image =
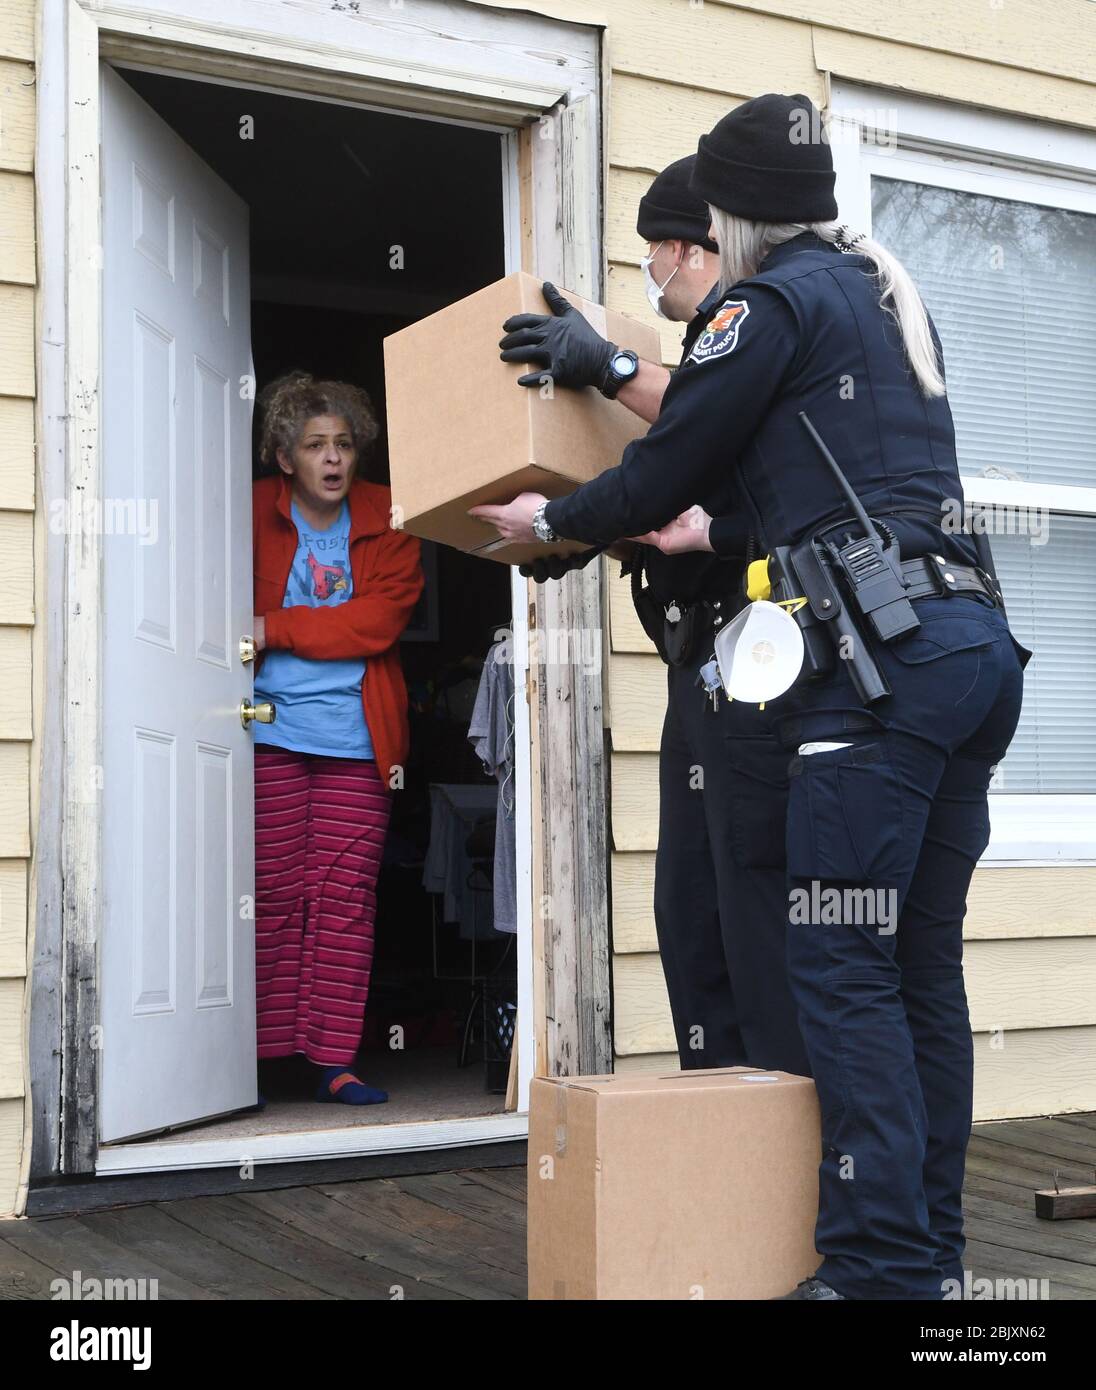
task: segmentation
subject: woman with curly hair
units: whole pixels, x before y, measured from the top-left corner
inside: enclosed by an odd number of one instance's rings
[[[259,1059],[302,1053],[319,1068],[316,1099],[354,1104],[377,1103],[388,1097],[350,1071],[361,1039],[373,954],[375,888],[390,813],[392,786],[408,752],[407,701],[398,644],[423,587],[418,540],[390,526],[390,489],[356,478],[356,469],[379,430],[368,396],[361,388],[297,372],[270,383],[260,398],[262,475],[253,489],[255,638],[259,659],[254,694],[276,705],[276,722],[255,725],[257,1036]]]

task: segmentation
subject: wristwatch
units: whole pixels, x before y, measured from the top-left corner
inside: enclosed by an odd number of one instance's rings
[[[546,501],[540,504],[534,513],[532,521],[532,528],[537,539],[542,542],[552,542],[560,539],[545,518]]]
[[[609,399],[614,399],[622,386],[636,377],[640,360],[635,352],[625,349],[616,349],[610,359],[603,380],[599,387],[600,392]]]

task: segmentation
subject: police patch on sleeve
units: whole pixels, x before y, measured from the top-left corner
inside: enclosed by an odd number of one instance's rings
[[[742,300],[730,300],[723,303],[693,345],[685,361],[701,363],[733,352],[738,342],[740,326],[750,312],[749,304]]]

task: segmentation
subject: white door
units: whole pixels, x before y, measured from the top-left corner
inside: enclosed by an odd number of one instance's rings
[[[102,393],[104,602],[102,823],[104,910],[101,950],[100,1137],[106,1142],[250,1105],[256,1100],[254,946],[253,745],[238,716],[241,699],[252,695],[251,668],[242,664],[238,640],[252,628],[250,390],[241,385],[250,372],[248,208],[112,70],[102,67],[103,318]]]

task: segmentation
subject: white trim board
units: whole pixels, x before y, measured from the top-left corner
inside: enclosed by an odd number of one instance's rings
[[[1051,512],[1084,515],[1093,515],[1096,511],[1096,489],[1071,485],[1014,480],[963,472],[962,479],[965,501],[977,505],[1028,510],[1044,509]]]
[[[835,117],[855,121],[866,129],[881,129],[887,138],[896,132],[900,148],[931,150],[952,159],[973,156],[978,163],[1000,162],[1012,168],[1029,167],[1088,180],[1096,179],[1096,133],[1031,117],[1013,116],[932,97],[914,96],[901,91],[834,80],[831,85],[829,111]]]
[[[831,85],[829,112],[839,214],[850,226],[871,226],[870,175],[916,179],[930,170],[934,184],[1090,211],[1096,199],[1096,134],[1031,118],[1008,116],[935,98],[913,97],[901,92],[835,81]]]
[[[511,126],[534,119],[566,97],[597,91],[597,50],[591,54],[587,31],[533,14],[511,15],[473,5],[424,0],[396,8],[384,0],[362,0],[353,8],[336,9],[326,0],[171,0],[78,0],[104,33],[103,57],[198,70],[213,62],[220,75],[244,84],[271,80],[283,86],[287,69],[302,92],[313,78],[332,95],[346,94],[392,107],[408,106],[421,114],[491,116]]]
[[[991,840],[984,858],[1012,866],[1031,861],[1074,868],[1096,859],[1096,796],[1079,794],[1015,793],[992,791],[990,797]]]
[[[223,1139],[148,1141],[100,1147],[96,1161],[96,1176],[148,1173],[293,1162],[373,1156],[398,1152],[454,1148],[524,1139],[528,1136],[528,1113],[510,1113],[465,1119],[382,1125],[362,1125],[333,1130],[299,1131]]]

